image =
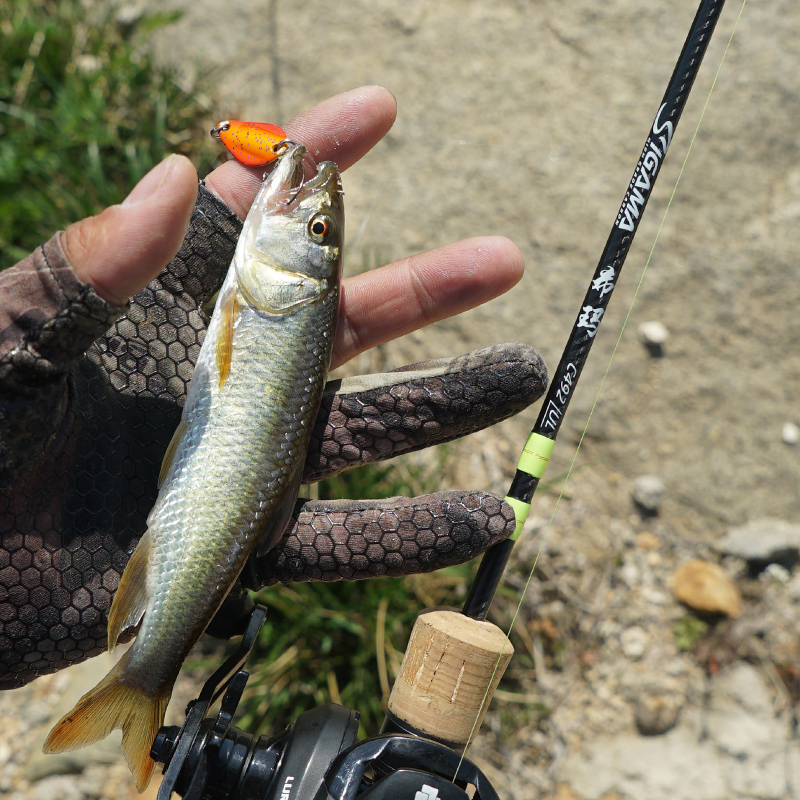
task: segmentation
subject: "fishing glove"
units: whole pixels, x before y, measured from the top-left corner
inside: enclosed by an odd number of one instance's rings
[[[181,251],[158,277],[125,306],[110,305],[76,277],[63,254],[58,234],[0,277],[0,688],[13,688],[105,650],[107,614],[121,574],[142,532],[157,495],[157,477],[164,452],[176,427],[207,324],[203,306],[218,289],[230,264],[242,223],[230,209],[202,185]],[[305,481],[314,482],[343,470],[456,438],[512,416],[542,396],[548,375],[539,354],[525,345],[492,346],[454,359],[420,363],[397,371],[330,383],[323,399],[306,464]],[[448,492],[419,497],[372,501],[299,501],[282,541],[264,557],[251,559],[227,604],[231,620],[243,612],[244,590],[281,582],[348,579],[426,572],[470,559],[514,532],[514,511],[500,497],[484,492]]]

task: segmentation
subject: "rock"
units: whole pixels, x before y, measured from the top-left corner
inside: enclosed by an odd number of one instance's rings
[[[747,561],[751,574],[757,574],[769,564],[776,563],[790,569],[800,560],[800,525],[773,519],[766,518],[752,521],[742,526],[730,529],[717,545],[717,549],[724,554],[736,556]]]
[[[623,631],[620,638],[623,652],[628,659],[635,660],[640,659],[646,650],[648,642],[648,637],[644,630],[638,626],[633,626]]]
[[[619,576],[628,588],[634,588],[640,583],[640,571],[636,564],[631,561],[625,561],[625,562],[620,569]]]
[[[665,325],[658,321],[649,321],[641,324],[638,328],[638,334],[640,339],[645,346],[652,357],[661,357],[663,354],[663,347],[669,337],[669,332]]]
[[[654,605],[661,606],[665,606],[669,601],[669,596],[664,592],[654,589],[645,589],[642,593],[643,599]]]
[[[642,532],[636,535],[635,540],[636,546],[641,549],[648,550],[656,549],[660,544],[659,538],[650,532]]]
[[[580,800],[566,784],[560,784],[557,788],[556,792],[553,796],[552,800]]]
[[[86,75],[91,75],[100,71],[103,67],[103,62],[101,58],[90,54],[83,54],[76,57],[75,61],[75,65],[78,71]]]
[[[726,712],[743,710],[751,714],[768,718],[773,715],[774,688],[769,684],[763,672],[752,665],[745,663],[735,663],[720,672],[714,679],[711,706],[715,711]]]
[[[679,601],[696,610],[711,613],[724,614],[731,617],[738,617],[741,612],[741,600],[739,591],[735,583],[718,565],[697,559],[680,566],[675,572],[672,579],[674,595]]]
[[[45,778],[36,785],[31,794],[31,800],[54,800],[55,797],[59,800],[84,800],[84,795],[77,785],[74,779],[64,776]]]
[[[43,702],[37,701],[32,701],[26,705],[26,723],[32,727],[42,725],[50,719],[52,710],[48,705]]]
[[[800,440],[800,427],[793,423],[787,421],[782,428],[782,441],[789,445],[796,445]]]
[[[674,695],[666,694],[646,694],[639,697],[636,705],[635,720],[637,728],[642,735],[649,736],[661,735],[672,729],[677,722],[684,700]]]
[[[115,15],[115,21],[120,31],[123,35],[129,34],[140,20],[144,14],[144,8],[138,5],[132,4],[127,4],[119,7]]]
[[[635,734],[596,737],[580,750],[570,749],[560,767],[560,775],[569,777],[571,788],[586,800],[599,800],[614,790],[624,798],[641,798],[645,800],[672,800],[688,798],[695,800],[718,800],[735,796],[726,785],[726,770],[729,765],[718,757],[710,744],[698,742],[697,732],[684,725],[679,725],[662,737],[645,737]]]
[[[786,588],[787,594],[794,603],[800,602],[800,572],[791,578]]]
[[[648,514],[653,515],[658,513],[663,497],[665,487],[661,477],[654,475],[642,475],[635,479],[632,489],[631,496],[638,508]]]
[[[791,573],[783,566],[776,563],[772,563],[767,566],[761,576],[763,578],[768,580],[770,579],[785,585],[788,584],[791,578]]]

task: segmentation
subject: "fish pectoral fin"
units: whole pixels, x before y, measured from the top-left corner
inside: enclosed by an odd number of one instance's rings
[[[160,470],[158,480],[158,488],[160,489],[166,478],[172,465],[179,443],[188,426],[182,417],[170,441],[164,456]]]
[[[171,684],[158,696],[150,696],[122,681],[122,674],[128,659],[124,657],[97,686],[80,699],[73,710],[66,714],[52,729],[43,746],[43,753],[55,753],[77,749],[94,743],[104,738],[115,728],[123,729],[122,748],[139,792],[143,791],[149,782],[155,765],[150,756],[150,749],[164,718],[166,707],[172,691]]]
[[[235,323],[238,311],[237,293],[235,287],[230,287],[218,301],[220,313],[219,332],[215,346],[215,354],[219,377],[219,388],[221,391],[230,372],[233,348],[233,340]]]
[[[287,491],[281,504],[274,509],[270,516],[270,522],[260,534],[255,554],[259,558],[263,556],[276,545],[283,535],[293,513],[303,474],[299,472],[291,490]]]
[[[123,573],[109,612],[108,627],[108,650],[113,649],[122,631],[137,624],[143,615],[149,598],[147,587],[147,574],[150,552],[150,533],[148,529],[142,536]]]

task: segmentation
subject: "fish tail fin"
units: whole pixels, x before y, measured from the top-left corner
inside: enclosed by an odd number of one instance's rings
[[[122,682],[123,658],[96,687],[83,696],[73,709],[56,724],[49,734],[43,746],[43,753],[54,753],[77,749],[94,743],[104,738],[114,729],[122,728],[122,748],[139,792],[143,792],[150,780],[155,764],[150,757],[150,749],[164,718],[165,711],[172,689],[171,685],[160,695],[152,697]]]

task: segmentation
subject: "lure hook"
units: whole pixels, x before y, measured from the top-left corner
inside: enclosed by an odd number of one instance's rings
[[[221,133],[227,132],[230,128],[230,123],[226,121],[221,123],[217,126],[211,129],[210,134],[213,138],[217,140],[221,140]]]

